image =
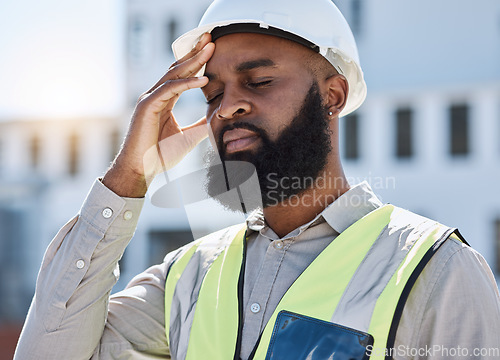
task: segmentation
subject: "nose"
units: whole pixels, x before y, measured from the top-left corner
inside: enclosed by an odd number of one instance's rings
[[[216,115],[218,119],[223,120],[230,120],[243,115],[250,113],[251,109],[251,105],[249,101],[243,97],[241,93],[231,90],[226,87],[218,108]]]

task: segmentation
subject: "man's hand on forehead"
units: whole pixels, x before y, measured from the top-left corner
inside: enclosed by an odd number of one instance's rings
[[[195,77],[213,55],[215,45],[211,41],[211,35],[205,32],[191,51],[186,55],[172,64],[166,74],[150,89],[140,96],[133,114],[124,143],[112,166],[103,178],[103,183],[120,196],[135,197],[143,197],[147,190],[148,185],[157,174],[170,168],[179,162],[202,140],[208,136],[205,117],[188,127],[180,127],[173,114],[173,108],[182,93],[187,90],[205,86],[208,82],[207,76]]]
[[[181,58],[176,61],[171,65],[169,69],[171,69],[197,55],[206,45],[210,43],[212,38],[211,37],[210,33],[205,33],[200,36],[200,37],[198,41],[190,52],[185,55]]]

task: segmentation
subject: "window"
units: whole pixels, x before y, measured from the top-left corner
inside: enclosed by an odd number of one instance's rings
[[[26,274],[25,266],[26,258],[28,231],[31,225],[28,213],[21,210],[0,206],[0,295],[0,323],[11,322],[16,322],[23,319],[29,306],[30,299],[29,291],[27,294],[26,284],[22,281]],[[11,240],[16,238],[16,242]]]
[[[401,108],[396,111],[396,158],[409,158],[413,156],[413,146],[412,121],[413,113],[411,109],[407,108]]]
[[[148,263],[150,266],[156,264],[162,263],[164,256],[170,252],[194,240],[191,232],[181,230],[177,231],[159,230],[154,230],[149,232],[149,240]]]
[[[172,44],[176,39],[178,35],[178,25],[177,20],[173,18],[168,21],[167,26],[167,37],[168,41],[167,46],[167,53],[171,53],[171,46]]]
[[[131,66],[142,67],[146,65],[152,56],[151,51],[151,43],[152,37],[151,30],[146,20],[140,16],[131,20],[129,24],[128,45],[129,58]]]
[[[37,169],[39,165],[40,159],[40,138],[36,135],[34,135],[30,140],[30,145],[29,143],[30,149],[30,164],[33,169]]]
[[[494,225],[495,227],[494,231],[495,235],[495,246],[496,260],[495,269],[497,274],[500,275],[500,218],[499,218],[495,221]]]
[[[461,156],[466,155],[470,152],[469,145],[469,126],[468,122],[469,112],[468,106],[465,104],[451,106],[449,110],[450,130],[450,141],[449,148],[451,156]]]
[[[345,159],[354,160],[359,158],[359,119],[357,114],[350,114],[344,118],[344,155]]]
[[[73,176],[77,174],[79,169],[79,162],[80,154],[79,152],[80,140],[77,134],[72,134],[69,138],[69,142],[68,163],[68,170],[69,174]]]

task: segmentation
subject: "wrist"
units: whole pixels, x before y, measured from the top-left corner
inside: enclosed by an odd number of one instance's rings
[[[121,197],[136,198],[140,198],[144,197],[147,191],[147,185],[145,176],[131,170],[122,169],[114,164],[113,164],[111,168],[107,171],[102,180],[102,183],[110,190]]]

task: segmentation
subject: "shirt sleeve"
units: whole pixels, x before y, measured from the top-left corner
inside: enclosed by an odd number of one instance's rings
[[[491,360],[500,358],[500,297],[494,277],[484,258],[472,248],[454,239],[449,239],[434,256],[419,277],[408,299],[396,334],[395,353],[394,359],[428,360],[471,359]]]
[[[35,294],[31,304],[25,324],[19,340],[14,359],[19,360],[85,359],[98,358],[99,346],[105,347],[101,339],[113,338],[105,334],[114,331],[113,326],[107,326],[109,294],[119,275],[117,264],[134,233],[144,199],[121,198],[105,187],[98,179],[89,193],[79,214],[67,223],[59,232],[47,248],[37,280]],[[156,273],[153,269],[146,277]],[[113,299],[110,309],[114,311]]]
[[[170,359],[170,352],[167,344],[165,322],[165,281],[168,270],[179,249],[167,255],[162,264],[154,266],[133,278],[124,290],[111,296],[110,298],[108,316],[101,341],[91,360],[126,359],[141,359],[145,360],[154,359]]]

